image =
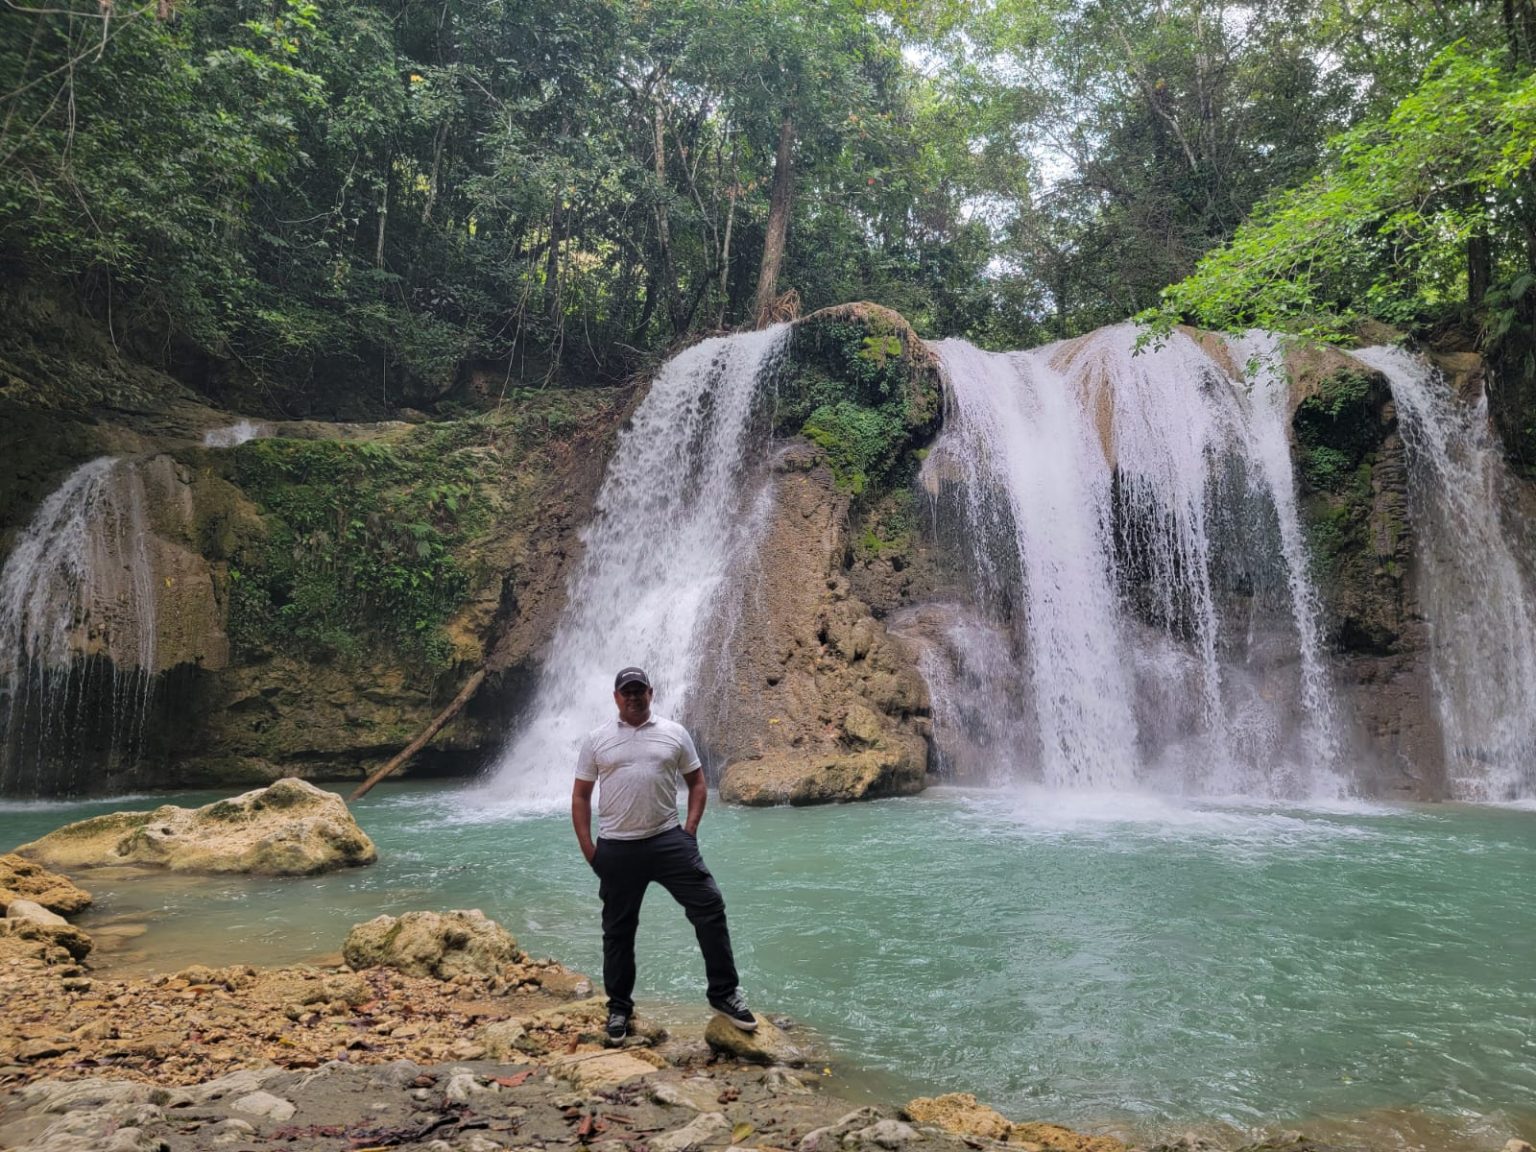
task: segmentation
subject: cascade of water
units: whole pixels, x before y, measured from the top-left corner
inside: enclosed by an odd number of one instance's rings
[[[272,435],[271,426],[263,422],[256,422],[246,419],[240,419],[234,425],[206,430],[203,437],[203,446],[225,448],[238,446],[254,439],[263,438]]]
[[[105,456],[82,465],[41,505],[0,572],[0,782],[6,792],[68,791],[68,775],[85,767],[105,772],[137,756],[155,670],[156,595],[148,551],[149,530],[142,479],[131,462]],[[106,763],[81,765],[88,743],[98,736],[104,746],[93,749]]]
[[[1505,531],[1500,504],[1507,487],[1507,472],[1482,398],[1476,405],[1457,404],[1444,380],[1428,363],[1400,349],[1381,347],[1354,353],[1358,360],[1388,377],[1410,466],[1410,509],[1418,528],[1422,608],[1430,625],[1433,672],[1445,739],[1448,781],[1453,797],[1469,800],[1507,800],[1536,795],[1536,600]]]
[[[1339,754],[1334,694],[1323,662],[1319,596],[1311,576],[1309,560],[1298,511],[1289,435],[1289,380],[1278,338],[1273,334],[1254,330],[1228,343],[1248,379],[1250,457],[1276,513],[1281,555],[1284,564],[1301,664],[1301,692],[1311,763],[1319,773],[1330,772]]]
[[[959,340],[936,344],[954,404],[929,467],[959,474],[964,511],[968,523],[985,592],[998,601],[1021,594],[1016,623],[1027,645],[1038,732],[1039,772],[1048,784],[1094,788],[1120,788],[1132,783],[1136,729],[1120,651],[1119,618],[1107,563],[1109,471],[1080,401],[1040,356],[986,354]],[[1012,567],[998,571],[984,542],[998,530],[1013,541],[1022,588],[1009,590],[1000,580]]]
[[[1224,353],[1176,332],[1156,348],[1137,350],[1135,329],[1124,324],[1076,341],[1009,356],[988,355],[956,340],[937,344],[952,400],[944,431],[926,466],[928,484],[958,503],[983,609],[1012,624],[1030,671],[1037,742],[1025,770],[1051,785],[1118,789],[1145,783],[1217,794],[1312,794],[1337,791],[1329,769],[1335,752],[1327,679],[1321,661],[1316,595],[1308,575],[1286,438],[1287,394],[1276,347],[1256,336],[1234,345],[1240,363],[1270,355],[1273,367],[1256,371],[1244,397],[1240,372]],[[1227,636],[1222,600],[1253,600],[1256,574],[1227,572],[1238,561],[1217,556],[1216,510],[1225,511],[1250,552],[1278,533],[1274,600],[1287,600],[1295,637],[1286,642],[1301,683],[1276,687],[1284,659],[1255,663],[1252,636]],[[1295,729],[1311,724],[1304,765],[1283,767]]]
[[[762,381],[784,343],[787,324],[759,332],[708,340],[685,350],[662,368],[617,446],[597,501],[594,519],[582,534],[585,548],[524,728],[501,756],[491,788],[506,799],[532,805],[554,803],[567,795],[576,746],[583,734],[612,712],[611,691],[614,672],[632,663],[645,667],[653,679],[658,710],[672,716],[684,709],[710,654],[704,650],[705,636],[725,579],[751,545],[753,529],[764,517],[745,514],[753,505],[747,484],[755,441],[751,433]]]
[[[963,603],[927,603],[895,613],[887,622],[891,634],[900,636],[917,650],[917,668],[928,686],[932,713],[935,769],[941,777],[964,783],[1006,784],[1008,767],[1019,749],[1036,746],[1028,710],[1019,705],[1029,695],[1007,631]]]

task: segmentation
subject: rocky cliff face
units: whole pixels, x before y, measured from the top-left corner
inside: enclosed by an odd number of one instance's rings
[[[820,311],[797,323],[778,385],[776,423],[781,445],[772,462],[772,517],[758,548],[754,572],[741,586],[727,616],[725,654],[706,689],[701,733],[713,757],[722,762],[721,797],[742,804],[808,804],[914,793],[926,785],[930,735],[927,690],[915,667],[915,654],[885,627],[884,617],[902,603],[912,584],[898,576],[907,550],[917,546],[910,487],[920,453],[937,430],[941,394],[936,363],[901,316],[873,305],[861,304]]]
[[[1344,712],[1351,725],[1355,753],[1373,792],[1439,799],[1444,789],[1444,752],[1431,679],[1428,632],[1419,605],[1408,492],[1407,458],[1386,378],[1329,349],[1293,349],[1288,364],[1294,388],[1293,442],[1300,490],[1300,506],[1323,604],[1324,624]]]
[[[477,699],[423,756],[422,770],[469,771],[500,741],[559,608],[609,444],[632,399],[631,389],[510,390],[495,405],[426,424],[341,425],[311,422],[238,423],[165,376],[123,360],[89,324],[34,301],[0,346],[0,442],[8,461],[0,480],[0,559],[9,559],[43,502],[88,460],[113,456],[112,481],[132,484],[144,521],[101,547],[98,566],[151,593],[152,634],[127,656],[110,642],[136,610],[111,581],[94,581],[66,608],[73,659],[54,671],[24,660],[4,673],[40,701],[35,713],[0,729],[3,786],[19,794],[258,782],[295,774],[316,778],[362,775],[409,741],[479,667],[491,672]],[[66,740],[50,709],[73,707]]]

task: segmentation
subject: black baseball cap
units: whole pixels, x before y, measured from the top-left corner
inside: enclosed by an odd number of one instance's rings
[[[615,691],[620,691],[628,685],[639,684],[648,689],[652,687],[651,683],[645,671],[638,667],[627,667],[617,674],[615,682]]]

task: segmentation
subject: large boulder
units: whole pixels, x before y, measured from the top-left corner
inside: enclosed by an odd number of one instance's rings
[[[16,854],[0,855],[0,910],[8,909],[14,900],[30,900],[57,914],[68,916],[82,911],[92,903],[92,896],[66,878]]]
[[[915,794],[925,788],[925,761],[908,749],[877,748],[819,756],[788,753],[730,764],[720,780],[719,791],[722,800],[747,806],[809,805]]]
[[[340,797],[293,778],[194,810],[166,805],[154,810],[112,813],[71,824],[17,849],[17,853],[51,867],[74,868],[129,864],[162,867],[174,872],[245,873],[260,875],[308,875],[376,861],[375,845],[357,824]]]
[[[496,977],[504,966],[523,958],[512,935],[477,909],[442,912],[412,911],[397,917],[383,915],[352,928],[343,946],[343,957],[354,970],[379,966],[393,968],[411,976],[428,976],[447,981],[459,976]]]

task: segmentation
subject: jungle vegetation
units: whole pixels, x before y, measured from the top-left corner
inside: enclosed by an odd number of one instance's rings
[[[1334,337],[1371,316],[1411,328],[1460,323],[1528,369],[1536,286],[1536,0],[420,0],[5,0],[0,10],[0,266],[9,285],[42,283],[68,292],[134,354],[204,388],[235,380],[283,411],[371,411],[440,394],[477,363],[529,382],[614,380],[692,335],[856,298],[902,311],[924,335],[963,335],[988,346],[1022,347],[1139,314],[1223,326],[1258,324]]]

